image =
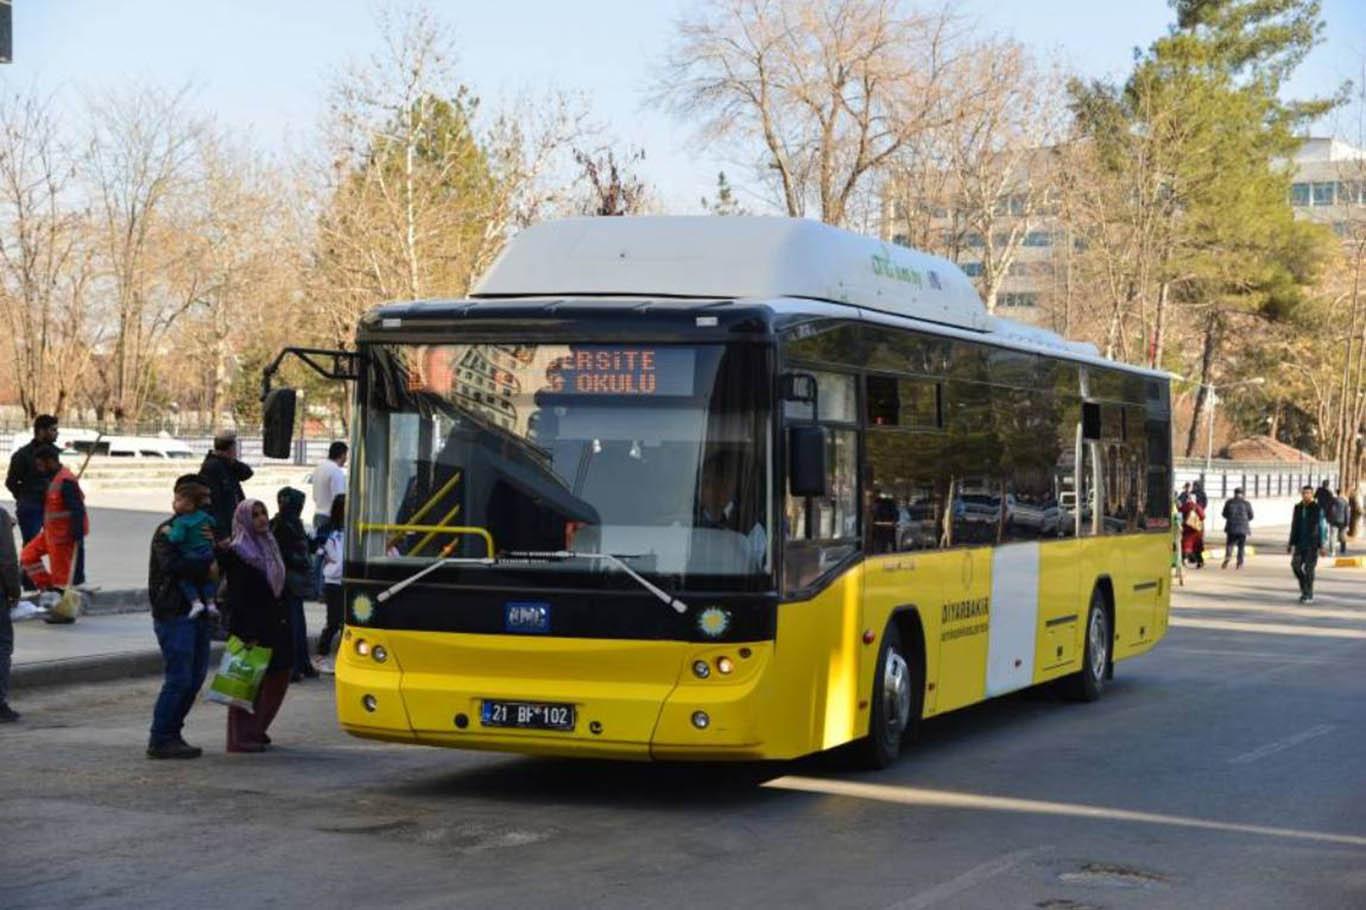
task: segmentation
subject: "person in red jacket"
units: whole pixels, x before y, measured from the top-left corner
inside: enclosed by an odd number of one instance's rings
[[[37,467],[49,479],[43,502],[43,530],[23,547],[20,557],[22,569],[40,590],[46,591],[65,588],[74,583],[73,572],[76,568],[80,549],[89,530],[89,521],[82,491],[74,474],[60,464],[60,453],[54,445],[43,445],[34,450],[34,460]]]

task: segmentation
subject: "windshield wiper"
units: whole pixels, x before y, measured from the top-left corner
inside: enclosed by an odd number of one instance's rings
[[[687,612],[687,605],[675,598],[634,571],[623,559],[633,557],[627,554],[618,554],[562,550],[558,551],[510,551],[505,556],[512,560],[550,560],[574,558],[603,561],[622,571],[662,602],[681,614]],[[378,602],[383,603],[412,584],[441,567],[450,564],[496,566],[503,560],[498,558],[445,557],[387,588],[377,596]]]

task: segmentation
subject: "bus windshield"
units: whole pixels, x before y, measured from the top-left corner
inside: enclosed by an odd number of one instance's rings
[[[751,345],[465,343],[432,345],[376,345],[369,348],[360,404],[359,507],[350,517],[352,554],[367,563],[421,566],[444,557],[459,559],[463,570],[479,570],[475,558],[533,552],[611,553],[642,574],[656,573],[675,585],[767,575],[771,566],[769,409],[766,348]],[[611,571],[602,559],[555,559],[553,569],[579,572]]]

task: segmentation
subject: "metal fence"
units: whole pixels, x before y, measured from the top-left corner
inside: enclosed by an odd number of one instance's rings
[[[312,465],[324,460],[333,438],[327,437],[303,439],[295,436],[292,458],[285,459],[273,459],[264,457],[262,437],[257,436],[238,436],[239,457],[249,465]],[[31,429],[15,432],[0,432],[0,458],[7,462],[14,449],[26,443],[31,437]],[[187,445],[197,454],[207,454],[212,448],[213,434],[171,437]]]
[[[1304,485],[1317,487],[1322,480],[1327,479],[1331,488],[1336,489],[1338,482],[1338,467],[1334,462],[1307,461],[1294,463],[1276,462],[1244,462],[1220,460],[1211,461],[1208,473],[1204,459],[1176,459],[1175,464],[1175,486],[1178,491],[1185,483],[1200,481],[1210,499],[1224,499],[1231,496],[1235,488],[1241,488],[1248,499],[1295,496]]]

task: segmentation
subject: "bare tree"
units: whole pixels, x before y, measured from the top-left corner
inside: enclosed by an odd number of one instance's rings
[[[107,400],[120,423],[138,420],[151,383],[160,343],[176,320],[195,302],[196,290],[168,287],[165,275],[187,251],[192,240],[174,225],[171,211],[181,204],[192,177],[196,144],[205,122],[188,111],[187,91],[169,94],[141,87],[127,92],[109,93],[91,102],[89,152],[85,159],[89,195],[93,198],[99,253],[112,300],[110,352],[98,364],[106,384]]]
[[[87,227],[73,204],[73,151],[58,133],[54,98],[32,92],[0,98],[0,316],[7,331],[10,370],[25,414],[30,418],[43,411],[61,416],[73,400],[90,366],[85,303],[92,272]]]
[[[619,162],[611,147],[590,152],[578,150],[574,151],[574,159],[582,170],[583,180],[587,188],[587,196],[582,205],[581,213],[602,216],[620,216],[640,213],[647,199],[647,187],[633,171],[633,167],[645,159],[645,153],[640,148],[627,152],[625,161]]]
[[[909,140],[956,118],[950,87],[961,64],[959,23],[947,9],[921,13],[896,0],[711,0],[679,22],[677,37],[653,94],[680,116],[701,117],[704,141],[758,141],[764,150],[757,169],[775,185],[781,205],[790,216],[802,216],[814,205],[825,223],[846,224],[861,189]]]

